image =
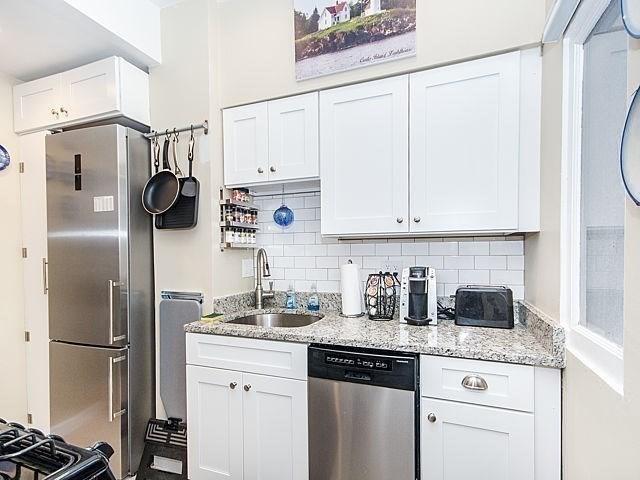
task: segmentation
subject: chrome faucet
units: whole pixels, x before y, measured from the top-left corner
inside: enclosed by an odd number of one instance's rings
[[[274,298],[273,282],[270,282],[270,290],[265,292],[262,283],[263,277],[270,277],[270,269],[266,252],[263,248],[260,248],[257,253],[256,258],[256,277],[255,300],[255,309],[261,309],[265,308],[263,302],[265,298]]]

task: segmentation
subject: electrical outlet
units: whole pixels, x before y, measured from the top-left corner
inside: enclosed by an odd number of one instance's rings
[[[381,269],[383,272],[400,273],[402,272],[402,266],[399,262],[387,261],[383,261],[381,264]]]

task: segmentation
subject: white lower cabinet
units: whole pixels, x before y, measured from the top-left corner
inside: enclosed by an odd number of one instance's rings
[[[308,478],[307,381],[276,377],[208,367],[187,365],[187,406],[189,479],[194,480],[299,480]]]
[[[534,414],[423,397],[421,407],[421,452],[422,478],[436,480],[534,480]]]

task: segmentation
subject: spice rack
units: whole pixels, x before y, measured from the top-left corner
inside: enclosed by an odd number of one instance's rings
[[[232,192],[232,198],[224,198],[224,192],[221,188],[220,193],[220,214],[221,250],[229,248],[254,248],[257,240],[256,235],[259,230],[258,223],[258,207],[253,203],[253,199],[248,190],[244,189],[234,189]]]

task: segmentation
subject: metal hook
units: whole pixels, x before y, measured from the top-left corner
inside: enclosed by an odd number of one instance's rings
[[[177,132],[175,126],[173,130],[174,139],[176,143],[179,143],[179,134]]]
[[[169,141],[171,137],[170,138],[169,131],[167,128],[165,131],[165,136],[167,141]]]
[[[194,140],[194,127],[192,123],[190,126],[190,140]]]

